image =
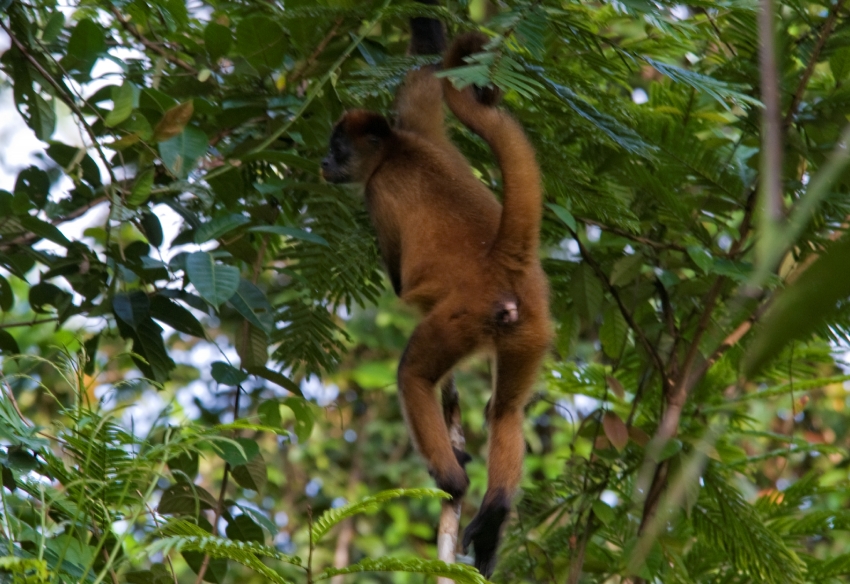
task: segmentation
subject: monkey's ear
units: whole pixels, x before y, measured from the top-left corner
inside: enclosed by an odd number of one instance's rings
[[[363,132],[368,136],[379,139],[383,139],[389,136],[392,132],[389,122],[384,116],[378,115],[372,115],[363,126]]]

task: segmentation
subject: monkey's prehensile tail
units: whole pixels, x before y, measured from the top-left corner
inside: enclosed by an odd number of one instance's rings
[[[519,123],[505,111],[494,107],[500,95],[497,90],[470,86],[461,90],[456,89],[448,79],[443,79],[444,95],[449,107],[461,122],[486,141],[496,156],[503,175],[504,203],[498,233],[491,252],[521,268],[534,262],[537,256],[542,208],[542,194],[540,173],[533,148]],[[488,38],[480,33],[468,33],[457,38],[449,49],[444,60],[444,68],[448,69],[465,65],[464,58],[482,50]]]

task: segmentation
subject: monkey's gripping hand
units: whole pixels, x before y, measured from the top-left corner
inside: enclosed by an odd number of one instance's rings
[[[510,501],[502,492],[496,492],[485,495],[485,499],[478,513],[465,529],[462,544],[465,554],[471,544],[473,548],[475,557],[475,566],[481,574],[488,578],[492,575],[496,562],[496,553],[503,525],[510,510]]]

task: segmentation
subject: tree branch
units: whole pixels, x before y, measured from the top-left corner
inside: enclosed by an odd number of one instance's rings
[[[111,5],[110,11],[123,28],[147,48],[161,56],[170,62],[196,76],[199,74],[199,71],[185,61],[165,50],[158,44],[144,37],[133,25],[129,20],[124,18],[120,11],[115,7]]]
[[[462,499],[458,498],[451,501],[443,501],[438,530],[437,543],[438,559],[450,564],[455,562],[455,551],[457,546]],[[444,419],[448,428],[452,447],[460,451],[465,451],[465,439],[462,426],[459,398],[453,378],[449,377],[443,384],[441,390]],[[448,578],[438,577],[437,584],[452,584],[453,580]]]
[[[343,17],[338,17],[330,30],[304,62],[303,64],[293,71],[288,81],[289,84],[295,84],[315,62],[330,42],[336,35],[343,21]]]

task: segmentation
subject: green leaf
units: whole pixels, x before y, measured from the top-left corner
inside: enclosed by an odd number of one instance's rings
[[[549,203],[547,205],[555,214],[573,233],[577,232],[577,224],[575,219],[571,213],[565,208],[559,205]]]
[[[72,298],[69,293],[48,282],[42,282],[30,288],[28,298],[31,309],[38,314],[43,314],[47,312],[44,307],[48,305],[52,306],[61,314],[70,306]]]
[[[282,419],[280,411],[280,404],[278,400],[274,399],[263,401],[259,406],[257,412],[262,424],[272,427],[281,427]]]
[[[208,222],[202,224],[195,230],[195,243],[201,244],[211,240],[219,238],[242,225],[250,222],[249,218],[240,214],[225,215],[227,216],[218,217]]]
[[[133,207],[143,204],[148,198],[152,189],[155,173],[154,169],[151,168],[138,175],[135,180],[130,194],[126,201],[127,205]]]
[[[242,19],[238,24],[236,34],[237,39],[236,49],[262,76],[278,68],[282,64],[286,51],[286,42],[287,36],[279,25],[268,16],[258,14]]]
[[[843,81],[850,73],[850,47],[837,48],[830,56],[829,61],[830,68],[836,81]]]
[[[158,146],[161,158],[164,164],[172,174],[179,178],[186,178],[191,170],[193,170],[197,162],[207,151],[208,141],[206,134],[202,131],[192,126],[187,126],[181,133],[167,140],[160,142]]]
[[[444,577],[458,584],[488,584],[488,580],[473,567],[468,565],[456,563],[448,564],[440,560],[428,560],[414,557],[404,558],[383,557],[375,559],[367,558],[355,564],[341,569],[333,568],[327,568],[316,579],[321,580],[330,578],[336,575],[352,574],[367,572],[392,572],[413,573],[436,577]]]
[[[181,453],[173,457],[168,459],[167,464],[169,468],[173,472],[181,471],[191,482],[198,473],[199,469],[199,455],[197,451],[190,451]]]
[[[150,316],[150,301],[147,295],[143,292],[137,290],[130,293],[119,293],[115,294],[112,300],[112,306],[114,314],[128,325],[135,330],[146,319]]]
[[[692,245],[687,247],[687,251],[688,255],[700,269],[704,273],[709,273],[714,263],[714,259],[706,249],[700,246]]]
[[[266,371],[265,365],[268,360],[268,335],[261,329],[247,322],[242,326],[238,327],[237,332],[236,346],[237,352],[241,360],[241,367],[253,374],[257,374],[264,378],[268,378],[267,374],[261,373],[257,373],[257,371],[264,372]]]
[[[301,392],[301,387],[282,373],[275,371],[264,366],[260,367],[246,367],[248,373],[278,384],[278,385],[300,397],[305,397]]]
[[[850,263],[850,237],[845,236],[833,244],[800,275],[795,281],[779,294],[758,328],[745,356],[743,367],[745,376],[751,377],[779,353],[782,348],[791,341],[806,339],[839,311],[839,303],[850,297],[850,272],[847,268]]]
[[[236,517],[227,524],[226,531],[226,536],[232,540],[238,541],[264,543],[265,538],[262,528],[247,515],[243,514]]]
[[[216,440],[213,444],[219,456],[233,467],[245,464],[259,455],[259,447],[256,441],[246,438],[236,438],[224,440]]]
[[[229,300],[229,304],[235,308],[240,314],[254,326],[261,329],[267,333],[271,333],[274,327],[274,311],[266,296],[256,285],[245,279],[241,279],[237,290]]]
[[[616,518],[614,511],[609,505],[600,500],[593,501],[592,508],[594,514],[605,526],[610,526],[615,522]]]
[[[142,214],[139,220],[139,224],[142,231],[150,244],[154,247],[159,248],[163,242],[163,233],[161,224],[156,214],[145,211]]]
[[[372,496],[366,497],[358,501],[325,511],[313,525],[311,540],[314,544],[319,542],[324,535],[335,525],[345,519],[360,513],[374,512],[380,509],[383,503],[401,497],[408,497],[418,499],[429,497],[444,499],[451,499],[449,495],[443,491],[435,489],[394,489],[384,491]]]
[[[618,359],[621,355],[628,339],[629,327],[618,306],[614,305],[608,305],[604,311],[602,325],[599,330],[599,337],[604,353],[609,357],[613,359]]]
[[[195,516],[202,510],[213,509],[217,506],[217,501],[208,491],[196,485],[188,484],[180,482],[173,485],[164,491],[160,499],[158,507],[158,512],[164,514],[181,514]]]
[[[255,232],[275,234],[310,242],[329,247],[329,243],[322,237],[313,233],[300,229],[274,225],[262,225],[249,228],[248,232]]]
[[[217,308],[231,297],[236,292],[240,281],[238,268],[216,263],[214,257],[206,252],[194,252],[186,258],[186,273],[190,282],[194,285],[201,297]]]
[[[573,302],[580,315],[587,320],[592,320],[597,316],[601,307],[603,294],[602,285],[590,266],[583,264],[577,268],[573,274],[571,285]]]
[[[227,584],[227,577],[228,567],[227,560],[222,558],[209,559],[206,571],[203,578],[203,581],[215,584]],[[195,574],[198,574],[204,562],[204,554],[199,552],[183,551],[182,554],[186,562]]]
[[[645,259],[640,253],[635,253],[621,258],[615,262],[611,270],[610,279],[611,284],[615,286],[624,286],[635,280],[641,272]]]
[[[247,489],[253,490],[262,494],[267,482],[267,471],[266,464],[261,454],[259,454],[243,465],[238,465],[232,469],[232,475],[237,484]],[[262,543],[262,538],[255,540]]]
[[[62,60],[63,67],[67,70],[80,72],[87,78],[95,62],[106,50],[105,34],[101,26],[89,18],[83,18],[77,25],[72,32],[67,47],[67,54]]]
[[[49,157],[62,167],[67,174],[76,174],[75,170],[78,168],[82,170],[82,178],[92,186],[97,187],[102,184],[99,168],[92,158],[83,147],[71,146],[60,142],[50,141],[50,144],[46,151]]]
[[[217,62],[219,58],[226,56],[229,51],[232,44],[232,36],[230,31],[227,27],[215,22],[210,22],[206,27],[204,31],[204,45],[212,63]]]
[[[14,294],[10,284],[6,278],[0,275],[0,310],[7,312],[14,306]]]
[[[298,397],[290,397],[283,400],[282,404],[291,410],[295,416],[295,433],[301,443],[306,442],[312,432],[315,419],[313,412],[309,404],[304,398]]]
[[[191,312],[178,304],[169,299],[159,295],[154,295],[150,301],[150,313],[151,317],[171,327],[180,332],[200,338],[206,338],[204,328]]]
[[[104,122],[107,127],[113,127],[119,124],[128,118],[132,112],[137,98],[137,88],[130,82],[125,80],[121,86],[112,90],[113,96],[113,108],[106,117]]]
[[[43,170],[34,166],[30,166],[19,173],[17,177],[14,189],[15,195],[24,197],[33,203],[36,208],[42,208],[46,203],[48,198],[50,187],[50,179],[47,173]],[[30,219],[36,220],[33,216]]]
[[[20,354],[20,349],[18,344],[14,337],[6,330],[0,328],[0,352],[6,355],[16,355]]]
[[[72,244],[63,233],[55,226],[32,216],[27,215],[20,218],[21,225],[28,231],[40,237],[66,247]]]
[[[211,368],[211,374],[214,380],[220,384],[228,386],[237,386],[241,384],[248,378],[248,374],[224,362],[217,361],[212,363]]]

